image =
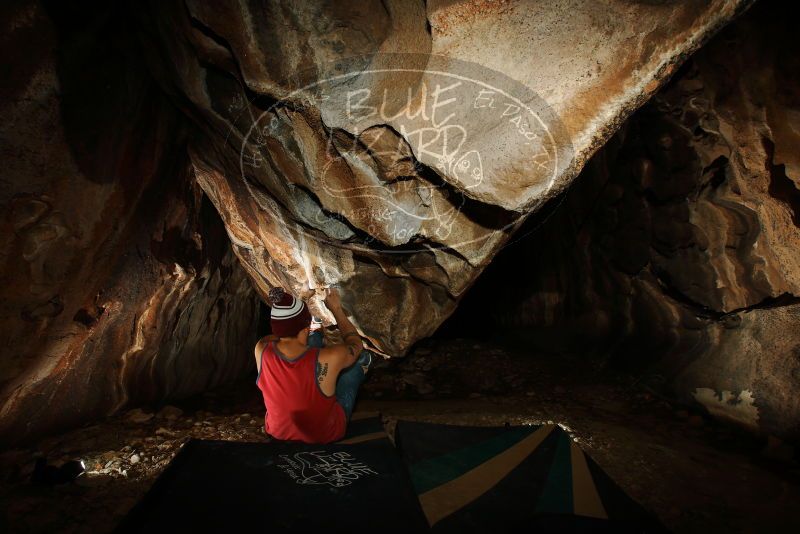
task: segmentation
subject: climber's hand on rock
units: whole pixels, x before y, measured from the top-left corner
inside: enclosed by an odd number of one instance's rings
[[[325,299],[325,303],[328,308],[332,311],[337,310],[341,310],[341,303],[338,291],[336,288],[329,288],[327,297]]]

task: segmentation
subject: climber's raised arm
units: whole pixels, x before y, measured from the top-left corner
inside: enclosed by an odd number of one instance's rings
[[[348,367],[354,363],[363,349],[363,344],[359,335],[355,328],[348,318],[341,305],[338,292],[335,288],[331,288],[329,294],[325,300],[325,304],[332,313],[336,321],[343,340],[342,344],[326,347],[326,352],[335,359],[340,361],[335,362],[339,368],[343,369]]]

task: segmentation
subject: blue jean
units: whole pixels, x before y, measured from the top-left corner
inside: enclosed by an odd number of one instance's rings
[[[337,379],[335,394],[338,403],[343,407],[348,421],[351,417],[359,387],[365,379],[365,375],[362,369],[362,365],[365,365],[371,361],[371,353],[365,349],[360,354],[357,360],[353,365],[341,371]],[[309,333],[307,346],[321,349],[324,345],[324,339],[321,330],[317,330]],[[319,376],[319,365],[317,365],[317,376]]]

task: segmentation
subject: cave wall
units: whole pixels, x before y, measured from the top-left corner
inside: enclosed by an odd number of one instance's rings
[[[4,5],[1,149],[4,156],[0,260],[2,355],[0,359],[0,434],[21,439],[78,423],[134,404],[185,395],[234,379],[250,368],[260,295],[278,284],[309,300],[314,313],[331,320],[316,290],[338,283],[353,321],[376,349],[399,356],[448,317],[484,269],[503,284],[480,283],[465,301],[503,302],[502,309],[489,315],[495,326],[526,333],[543,347],[609,353],[658,379],[661,387],[779,436],[797,432],[796,359],[793,338],[776,333],[793,324],[796,270],[797,68],[788,28],[761,8],[718,36],[675,75],[685,58],[753,3],[749,0],[506,2],[218,2],[154,1],[144,2],[44,4],[13,2]],[[412,117],[398,112],[422,107],[439,70],[461,72],[523,96],[545,160],[526,145],[517,116],[477,111],[475,89],[458,88],[465,137],[459,154],[415,141],[408,131],[437,129],[425,112]],[[342,94],[365,87],[377,94],[389,88],[389,117],[344,117]],[[351,79],[324,95],[296,90],[309,81],[336,75],[354,67],[392,73]],[[480,154],[481,175],[465,174],[459,165]],[[502,248],[526,250],[509,266]],[[655,98],[630,121],[625,120],[655,94]]]
[[[251,352],[258,315],[258,299],[232,251],[220,218],[194,179],[186,149],[187,130],[182,115],[155,84],[134,45],[138,39],[128,18],[115,7],[90,4],[7,2],[0,9],[3,22],[0,87],[2,170],[0,237],[0,439],[5,444],[73,426],[129,406],[189,395],[243,376],[252,366]]]
[[[797,441],[800,436],[800,292],[800,155],[800,57],[791,18],[764,3],[755,6],[696,53],[652,100],[636,113],[593,159],[564,196],[554,200],[520,230],[517,240],[500,254],[462,304],[449,329],[477,327],[473,317],[490,302],[490,324],[536,349],[548,351],[576,351],[601,357],[644,376],[645,383],[683,401],[702,404],[711,414],[730,419],[751,429]]]

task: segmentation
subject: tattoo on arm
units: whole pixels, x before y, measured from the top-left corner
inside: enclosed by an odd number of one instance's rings
[[[317,381],[321,384],[324,378],[327,374],[328,368],[328,363],[321,363],[317,362]]]

